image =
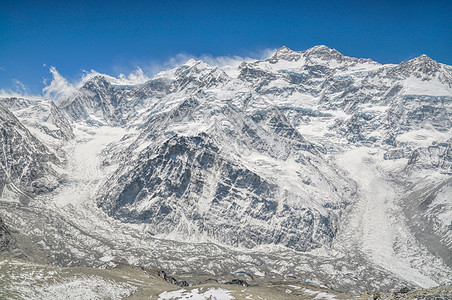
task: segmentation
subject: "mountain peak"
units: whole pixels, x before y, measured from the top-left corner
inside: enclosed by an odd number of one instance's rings
[[[195,60],[195,59],[192,58],[188,60],[184,65],[191,67],[194,66],[200,62],[200,61]]]
[[[427,74],[433,75],[435,73],[440,70],[440,66],[438,62],[432,59],[428,56],[424,54],[420,56],[412,59],[406,62],[402,62],[398,67],[398,69],[403,70],[408,70],[406,71],[410,73],[408,74],[413,74],[419,76],[422,74],[426,75]]]
[[[324,45],[317,45],[305,51],[304,52],[306,56],[313,56],[323,58],[331,58],[344,57],[344,55],[334,49],[332,49]]]
[[[111,84],[107,77],[101,74],[98,74],[93,76],[84,82],[82,89],[93,91],[100,89],[109,89],[111,86]]]
[[[325,45],[317,45],[309,49],[308,50],[308,51],[313,52],[314,52],[331,51],[335,49],[332,49]]]
[[[412,59],[407,62],[410,63],[417,63],[415,64],[424,63],[437,63],[436,61],[432,59],[428,56],[425,54],[423,54],[419,56]]]
[[[280,59],[282,60],[291,61],[296,61],[300,59],[301,58],[301,54],[299,52],[292,50],[285,46],[283,46],[277,50],[271,59],[272,61],[276,61]]]
[[[286,46],[284,45],[278,49],[276,53],[284,53],[291,52],[294,50],[292,50]]]
[[[195,67],[197,69],[210,69],[214,68],[214,67],[207,63],[203,60],[196,60],[192,58],[193,59],[189,59],[184,65],[185,66],[190,68],[190,69]]]

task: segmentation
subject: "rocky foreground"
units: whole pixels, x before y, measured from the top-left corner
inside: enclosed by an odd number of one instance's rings
[[[203,283],[193,284],[186,281],[178,280],[168,275],[163,276],[161,271],[145,269],[140,267],[121,265],[111,268],[104,269],[88,268],[63,268],[35,263],[19,259],[0,257],[0,299],[44,299],[48,300],[59,299],[170,299],[303,299],[424,299],[441,300],[452,299],[452,287],[441,287],[430,289],[413,290],[405,289],[389,294],[374,292],[367,292],[361,295],[341,293],[331,290],[293,282],[277,282],[258,285],[251,285],[244,281],[238,280],[226,282],[218,282],[214,279],[202,278],[191,278],[192,281],[203,280]]]

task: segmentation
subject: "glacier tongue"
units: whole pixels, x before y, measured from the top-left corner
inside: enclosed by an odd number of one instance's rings
[[[404,217],[403,209],[397,204],[402,195],[399,188],[387,182],[377,165],[378,156],[382,156],[382,152],[367,148],[358,148],[347,152],[339,157],[338,162],[358,184],[358,192],[360,199],[353,208],[350,217],[343,222],[343,227],[336,240],[337,246],[344,247],[349,251],[361,251],[374,263],[395,274],[421,286],[437,286],[441,280],[431,273],[430,267],[437,264],[436,259],[425,247],[417,244],[414,236],[409,229],[409,220]],[[421,260],[429,261],[429,266],[421,269],[416,268],[416,263]]]
[[[317,46],[305,51],[296,51],[283,47],[267,60],[243,62],[233,73],[200,61],[191,60],[183,65],[161,73],[145,83],[126,85],[111,77],[97,74],[86,79],[75,94],[54,104],[51,100],[4,97],[0,99],[0,114],[2,141],[0,182],[2,218],[10,228],[28,237],[38,250],[48,253],[47,261],[67,266],[107,266],[118,262],[168,270],[176,274],[225,277],[234,276],[257,282],[272,280],[296,280],[348,291],[391,289],[405,285],[426,287],[452,283],[451,237],[452,99],[452,68],[424,56],[396,65],[382,65],[370,60],[349,57],[325,46]],[[33,257],[34,252],[25,246],[26,255]]]

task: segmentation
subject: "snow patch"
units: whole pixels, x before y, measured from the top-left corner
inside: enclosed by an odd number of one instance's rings
[[[166,291],[160,294],[158,300],[185,299],[199,300],[216,299],[220,300],[236,299],[230,293],[230,291],[225,289],[219,288],[210,288],[205,291],[199,290],[198,288],[188,291],[184,289],[168,292]]]

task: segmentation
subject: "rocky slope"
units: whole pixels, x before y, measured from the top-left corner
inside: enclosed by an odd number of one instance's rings
[[[16,241],[13,236],[12,236],[10,231],[1,218],[0,219],[0,256],[7,257],[23,257],[23,253],[22,252],[18,246]]]
[[[58,158],[19,121],[7,108],[0,104],[0,143],[2,146],[0,150],[0,194],[7,193],[4,189],[9,189],[19,193],[24,201],[29,201],[30,197],[53,190],[58,184],[58,173],[53,169],[53,165],[58,164]]]

